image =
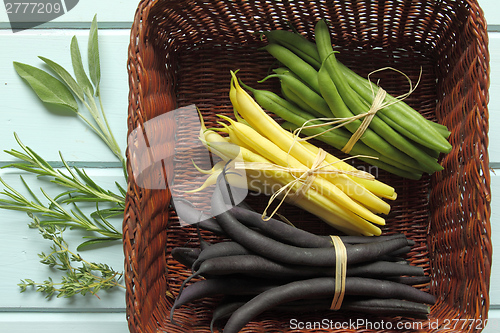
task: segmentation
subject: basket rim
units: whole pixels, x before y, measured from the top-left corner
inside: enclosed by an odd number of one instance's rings
[[[136,283],[140,282],[138,277],[137,257],[143,254],[138,252],[137,245],[143,246],[142,242],[148,239],[135,238],[146,235],[145,222],[140,220],[134,207],[141,207],[143,199],[133,180],[129,180],[128,185],[126,211],[123,222],[124,230],[124,247],[126,272],[125,276],[127,289],[127,318],[131,332],[146,332],[151,326],[149,321],[154,320],[155,311],[161,311],[150,304],[150,310],[145,311],[140,303],[148,298]],[[147,105],[143,104],[148,92],[141,91],[141,80],[147,79],[148,71],[144,62],[146,59],[140,57],[143,52],[151,52],[150,47],[147,43],[148,23],[144,18],[149,16],[150,9],[162,1],[155,0],[141,0],[136,12],[130,38],[128,66],[130,87],[129,96],[129,104],[128,135],[134,129],[136,124],[130,115],[140,113],[136,121],[146,121],[143,117],[147,115]],[[464,1],[478,13],[476,19],[480,21],[477,25],[485,25],[484,17],[477,1]],[[147,289],[152,292],[166,285],[165,277],[156,276],[157,286]],[[486,175],[483,191],[489,194],[490,176]],[[487,296],[482,315],[486,319],[489,305],[489,300]],[[487,151],[481,166],[482,170],[487,170],[488,158]],[[491,263],[491,248],[486,248],[485,252]],[[489,70],[486,74],[486,91],[489,86]],[[127,146],[127,167],[130,171],[129,151]],[[162,300],[159,308],[166,310],[167,304]],[[491,230],[484,241],[491,241]],[[144,313],[150,319],[147,323],[143,317]],[[156,269],[157,275],[162,269]],[[488,218],[485,225],[490,223]],[[482,36],[483,40],[488,37]],[[484,57],[488,58],[487,52]],[[158,259],[155,263],[162,261]],[[147,194],[153,196],[155,194]]]

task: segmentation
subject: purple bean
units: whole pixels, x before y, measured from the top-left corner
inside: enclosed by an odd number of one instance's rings
[[[254,211],[250,211],[237,206],[235,207],[230,207],[230,211],[240,222],[249,227],[254,227],[259,229],[265,234],[273,238],[294,246],[312,248],[327,248],[333,246],[330,236],[317,235],[295,227],[282,221],[272,218],[265,221],[262,219],[262,215]],[[401,237],[406,238],[405,234],[396,234],[392,235],[370,237],[356,236],[339,236],[344,243],[351,244],[362,244],[377,241],[383,241]],[[415,245],[414,241],[408,240],[410,246]]]
[[[177,247],[172,249],[171,254],[174,259],[188,268],[191,268],[193,264],[201,253],[201,249],[197,248],[181,247]]]
[[[246,278],[221,278],[219,279],[211,279],[198,281],[186,287],[177,297],[170,311],[170,318],[173,323],[174,310],[181,306],[202,298],[215,296],[218,295],[256,295],[279,285],[276,281],[272,281],[264,279]]]
[[[216,211],[222,211],[217,217],[219,224],[229,237],[248,249],[260,255],[279,262],[290,264],[316,266],[333,266],[336,260],[335,255],[335,250],[332,248],[302,248],[284,244],[263,235],[243,225],[236,219],[232,213],[218,208],[226,206],[222,198],[221,187],[219,183],[215,188],[212,198],[212,208]],[[377,242],[373,242],[366,244],[357,244],[347,247],[347,262],[352,264],[366,261],[370,261],[380,256],[390,253],[408,245],[406,238],[396,238],[387,241]],[[219,177],[223,184],[225,184],[224,178]]]
[[[259,314],[278,305],[296,300],[316,298],[325,298],[326,295],[333,295],[335,290],[335,279],[329,278],[316,278],[312,279],[296,281],[277,287],[270,289],[259,294],[235,311],[226,324],[223,333],[237,333],[250,321]],[[431,295],[412,287],[392,282],[363,278],[351,277],[346,279],[345,288],[346,295],[355,295],[372,296],[378,298],[393,298],[407,300],[415,302],[433,304],[435,301],[435,297]]]
[[[211,276],[217,275],[242,274],[259,277],[283,279],[290,278],[309,278],[325,276],[335,276],[335,267],[323,267],[290,265],[282,264],[257,255],[238,255],[236,256],[219,257],[208,259],[202,263],[190,279],[195,276],[207,274]],[[424,272],[422,268],[408,265],[403,265],[391,262],[375,262],[349,266],[346,273],[347,276],[376,277],[403,275],[410,275],[423,276]]]
[[[420,285],[428,283],[431,281],[431,277],[427,276],[395,276],[391,277],[386,277],[387,280],[403,284],[412,285]]]
[[[340,310],[343,311],[354,311],[379,315],[398,316],[408,316],[414,318],[426,319],[430,311],[430,307],[425,304],[397,299],[361,298],[360,297],[346,296],[343,301]],[[268,310],[275,311],[305,313],[309,313],[319,311],[331,311],[330,306],[331,308],[332,298],[320,298],[316,299],[303,299],[284,303]],[[230,297],[225,297],[213,312],[211,328],[214,322],[231,316],[235,311],[243,306],[253,298],[246,296],[234,296]]]
[[[430,308],[428,305],[416,302],[398,299],[365,299],[353,300],[347,299],[342,304],[341,309],[356,311],[380,315],[399,316],[410,316],[414,318],[427,319],[427,315],[430,313]]]
[[[239,207],[233,207],[229,210],[240,222],[249,227],[254,227],[260,229],[264,234],[291,245],[308,248],[326,248],[334,246],[329,236],[320,236],[295,227],[273,218],[266,221],[262,220],[262,215],[256,212],[249,211]]]
[[[218,235],[224,234],[223,230],[221,229],[216,220],[212,217],[205,214],[194,207],[189,201],[185,200],[177,199],[173,199],[172,201],[178,216],[182,220],[186,223],[193,225],[193,224],[197,224],[201,228],[212,232]]]
[[[219,257],[240,255],[251,254],[253,253],[238,243],[230,241],[226,241],[224,242],[220,242],[212,245],[208,248],[202,251],[198,257],[197,261],[193,265],[193,270],[197,270],[200,264],[207,259]]]

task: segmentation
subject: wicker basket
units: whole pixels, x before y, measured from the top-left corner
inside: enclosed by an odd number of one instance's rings
[[[378,177],[396,188],[399,196],[393,204],[384,233],[402,232],[418,243],[407,256],[412,264],[422,266],[432,279],[430,284],[418,286],[439,297],[429,316],[416,331],[429,332],[480,331],[488,312],[491,259],[490,198],[488,159],[488,114],[489,60],[485,19],[476,1],[417,1],[405,0],[383,1],[252,1],[234,0],[220,1],[142,0],[139,5],[132,29],[128,63],[130,88],[128,122],[129,134],[151,119],[178,107],[194,103],[200,108],[209,125],[214,123],[216,113],[232,114],[228,95],[230,70],[241,69],[239,76],[245,81],[253,84],[264,76],[273,64],[273,59],[258,48],[263,45],[255,32],[272,29],[288,29],[290,25],[312,40],[314,21],[323,17],[331,23],[334,46],[340,51],[339,59],[362,75],[388,65],[398,68],[415,80],[423,69],[421,84],[406,101],[425,116],[448,126],[451,131],[452,152],[441,158],[444,170],[419,181],[409,181],[380,171]],[[130,175],[123,228],[127,295],[127,316],[131,332],[210,332],[208,325],[216,299],[206,299],[178,309],[175,318],[183,327],[172,325],[168,319],[170,307],[182,281],[190,273],[170,257],[170,250],[187,242],[197,243],[195,229],[180,226],[177,216],[170,206],[171,195],[168,189],[148,189],[138,185],[132,174],[130,162],[142,159],[142,154],[128,145],[128,170]],[[162,154],[173,157],[164,160],[165,168],[150,176],[151,185],[165,183],[165,177],[173,177],[173,165],[190,147],[190,141],[172,144],[178,134],[173,120],[167,120],[154,132]],[[291,314],[274,312],[263,314],[245,327],[244,332],[298,332],[290,328]],[[340,323],[353,318],[362,318],[372,322],[410,323],[404,317],[386,318],[339,312],[300,314],[300,320],[314,322],[326,318]],[[301,226],[318,233],[332,232],[309,215],[287,206],[283,212]],[[384,71],[381,76],[384,87],[392,94],[404,90],[404,79]],[[184,174],[174,176],[181,182],[188,182],[194,173],[187,169]],[[314,329],[299,332],[355,332],[350,328],[335,330]],[[270,80],[261,87],[277,91],[277,83]],[[362,332],[392,331],[368,326]],[[252,203],[258,207],[264,201],[259,197],[251,197]],[[217,241],[216,237],[205,232],[206,239]],[[185,119],[183,126],[189,126],[190,119]]]

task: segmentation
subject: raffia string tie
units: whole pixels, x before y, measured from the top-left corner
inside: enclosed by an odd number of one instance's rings
[[[372,120],[378,111],[385,107],[387,105],[384,102],[386,96],[386,92],[383,88],[379,88],[371,106],[368,112],[360,115],[364,118],[361,124],[353,134],[350,138],[346,145],[343,147],[342,151],[345,153],[350,153],[355,144],[363,135],[368,128]]]
[[[410,78],[401,71],[390,67],[386,67],[373,71],[368,76],[368,80],[372,92],[373,100],[368,112],[355,115],[351,117],[341,118],[321,118],[311,119],[307,121],[300,127],[295,130],[294,133],[297,137],[303,129],[337,125],[314,135],[301,139],[304,141],[314,138],[328,132],[344,126],[352,122],[363,118],[362,123],[352,135],[342,150],[345,153],[350,153],[356,142],[360,140],[378,111],[391,105],[404,100],[413,93],[420,82],[422,73],[422,69],[420,70],[420,74],[417,82],[414,87]],[[406,78],[409,84],[409,91],[403,94],[385,101],[387,95],[386,91],[379,86],[377,91],[375,94],[373,84],[370,80],[370,76],[373,74],[385,70],[391,70],[401,74]],[[307,124],[316,121],[321,121],[323,123],[310,125]]]
[[[269,220],[277,211],[287,197],[293,202],[304,196],[313,184],[317,175],[324,174],[343,174],[350,175],[369,180],[374,179],[374,176],[364,171],[358,170],[347,171],[338,169],[327,168],[335,163],[323,164],[327,155],[326,151],[320,148],[313,163],[309,169],[293,168],[289,166],[283,166],[271,163],[255,162],[235,162],[235,169],[257,170],[264,171],[280,171],[290,174],[294,179],[283,186],[277,191],[272,194],[262,215],[263,220]],[[267,217],[267,211],[273,202],[281,196],[280,202],[271,214]],[[343,161],[357,157],[370,157],[368,156],[357,155],[341,160]],[[298,185],[300,187],[293,192],[291,191]]]
[[[334,295],[330,309],[336,311],[340,309],[344,298],[345,292],[345,285],[347,266],[347,254],[345,245],[340,238],[341,237],[330,235],[334,246],[336,259],[335,287],[335,291]]]

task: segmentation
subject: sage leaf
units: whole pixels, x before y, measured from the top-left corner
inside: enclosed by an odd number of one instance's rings
[[[92,81],[96,88],[96,93],[99,94],[99,86],[101,74],[100,69],[100,63],[98,41],[98,36],[97,15],[95,15],[91,25],[89,36],[88,45],[88,55],[89,69],[90,77]]]
[[[57,74],[75,94],[82,102],[84,99],[84,93],[82,88],[78,84],[68,71],[58,64],[51,60],[41,56],[38,57],[43,61]]]
[[[34,91],[43,102],[50,105],[61,106],[69,108],[74,111],[78,111],[78,105],[75,98],[66,85],[51,75],[44,71],[35,67],[25,64],[17,62],[13,62],[16,71],[23,79],[27,81]]]
[[[93,88],[92,84],[88,78],[83,66],[81,55],[76,36],[73,36],[71,43],[71,56],[73,68],[75,75],[77,81],[83,90],[83,91],[87,93],[91,96],[93,95]]]

